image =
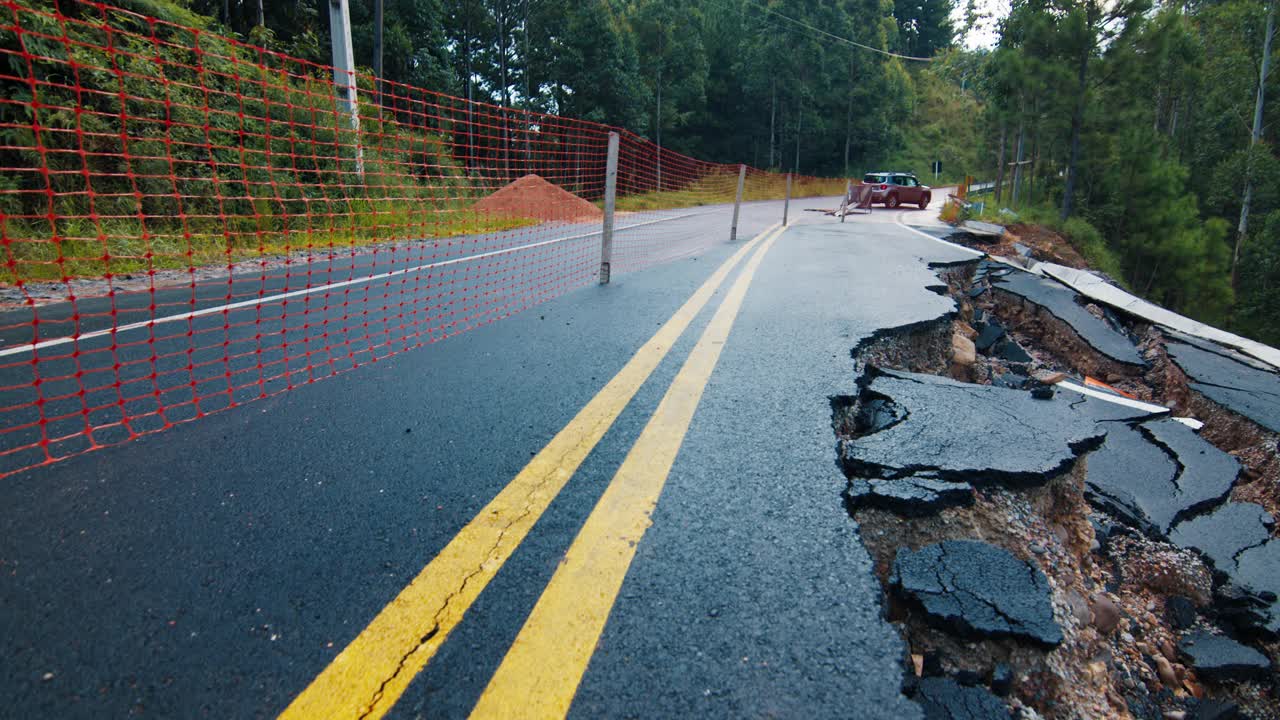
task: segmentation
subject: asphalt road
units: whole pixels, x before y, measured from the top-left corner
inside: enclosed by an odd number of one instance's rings
[[[711,243],[695,255],[620,276],[607,288],[588,284],[500,321],[293,390],[0,481],[0,646],[4,715],[15,717],[266,717],[282,713],[584,407],[741,244]],[[927,262],[953,262],[969,256],[896,224],[897,218],[928,225],[926,213],[877,211],[839,225],[793,203],[792,226],[762,255],[737,312],[659,497],[568,709],[573,717],[917,717],[919,711],[900,696],[902,642],[881,615],[879,586],[841,498],[829,398],[854,392],[851,348],[876,330],[935,318],[953,304],[924,288],[937,282]],[[389,717],[466,717],[475,707],[590,516],[680,372],[749,265],[739,262],[541,515],[389,711]],[[760,203],[744,215],[742,235],[749,238],[775,219],[777,204]]]

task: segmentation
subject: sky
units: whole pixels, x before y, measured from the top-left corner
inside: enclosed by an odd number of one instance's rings
[[[969,34],[963,38],[963,46],[968,49],[993,48],[998,40],[998,21],[1008,14],[1010,7],[1010,0],[973,0],[976,10],[982,17]],[[953,21],[958,29],[964,27],[966,10],[969,0],[958,0],[957,5],[952,14]]]

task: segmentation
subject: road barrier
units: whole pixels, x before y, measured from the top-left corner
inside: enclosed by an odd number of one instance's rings
[[[5,272],[0,277],[0,477],[274,394],[486,324],[586,285],[689,254],[734,237],[741,202],[785,197],[785,176],[739,165],[706,162],[663,149],[625,129],[455,97],[282,55],[194,27],[180,26],[107,5],[71,0],[34,7],[10,1],[0,21],[0,230]],[[844,181],[797,177],[796,196],[838,195]]]

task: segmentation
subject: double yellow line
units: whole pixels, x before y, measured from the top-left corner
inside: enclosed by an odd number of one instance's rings
[[[564,717],[581,679],[662,488],[757,267],[782,230],[774,226],[742,247],[723,263],[581,411],[529,463],[330,664],[282,713],[281,719],[382,718],[427,663],[668,352],[742,259],[754,251],[574,542],[474,710],[473,717]]]

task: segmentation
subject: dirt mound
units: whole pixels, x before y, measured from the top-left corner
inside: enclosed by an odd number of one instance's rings
[[[534,174],[527,174],[474,204],[473,209],[479,212],[508,217],[531,218],[545,221],[580,222],[601,219],[602,211],[591,203],[561,188]]]

